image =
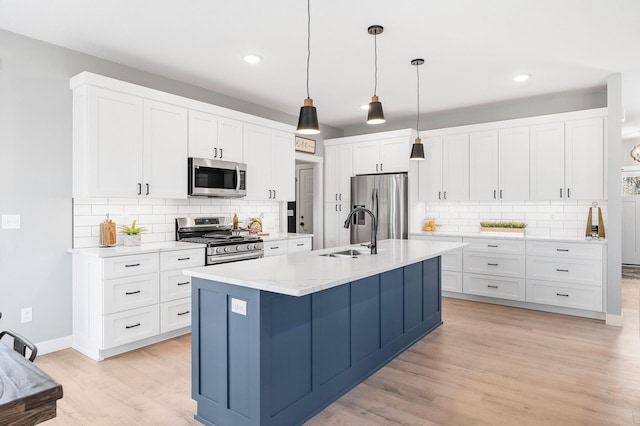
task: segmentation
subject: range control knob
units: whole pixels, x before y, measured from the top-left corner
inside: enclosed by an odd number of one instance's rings
[[[238,245],[235,247],[235,251],[240,251],[242,250],[242,246]]]
[[[221,247],[217,248],[216,249],[216,253],[223,253],[224,251],[225,250]]]
[[[225,247],[224,250],[226,252],[230,252],[231,250],[231,248],[229,247]]]
[[[246,247],[247,250],[251,250],[255,247],[251,244],[247,244]]]

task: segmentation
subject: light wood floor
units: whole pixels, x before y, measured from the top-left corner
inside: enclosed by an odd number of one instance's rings
[[[640,425],[640,343],[638,321],[639,281],[623,279],[624,328],[605,326],[604,322],[450,299],[443,300],[444,325],[422,340],[308,422],[308,426],[335,425]],[[70,349],[38,357],[35,363],[63,385],[64,397],[58,403],[58,417],[44,424],[56,425],[192,425],[196,406],[190,397],[190,336],[175,339],[97,363]]]

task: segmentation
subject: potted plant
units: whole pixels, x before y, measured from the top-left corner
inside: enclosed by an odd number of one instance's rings
[[[486,232],[515,232],[524,233],[527,226],[527,224],[522,222],[501,222],[481,221],[480,223],[481,229],[479,230]]]
[[[141,233],[146,229],[142,227],[136,226],[136,220],[133,220],[131,225],[124,225],[120,227],[120,231],[124,236],[123,240],[124,246],[139,246],[141,243]]]

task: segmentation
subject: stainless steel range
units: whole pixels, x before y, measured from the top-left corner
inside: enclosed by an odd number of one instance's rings
[[[263,244],[263,239],[250,234],[246,231],[233,230],[232,218],[227,217],[202,217],[198,218],[176,218],[176,241],[206,244],[206,265],[211,265],[236,261],[260,258],[264,257]]]

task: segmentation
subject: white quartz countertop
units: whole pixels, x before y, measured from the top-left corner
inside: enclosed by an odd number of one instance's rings
[[[87,248],[69,249],[68,252],[75,254],[86,256],[101,257],[110,257],[158,252],[165,251],[169,251],[193,249],[206,247],[205,244],[192,243],[172,241],[173,242],[163,242],[142,244],[139,246],[124,246],[120,245],[112,247],[101,247]]]
[[[262,240],[267,242],[270,241],[275,241],[291,239],[307,238],[315,236],[313,234],[291,233],[273,233],[267,236],[261,236]]]
[[[410,238],[422,236],[435,237],[452,237],[463,238],[467,237],[480,238],[503,239],[515,240],[536,241],[563,242],[598,244],[607,244],[607,239],[596,239],[584,237],[561,237],[534,235],[527,235],[526,233],[492,232],[449,232],[433,231],[431,232],[420,232],[410,233]]]
[[[293,296],[302,296],[320,291],[435,257],[464,246],[465,244],[459,243],[412,240],[384,240],[378,242],[378,254],[374,255],[367,253],[354,258],[321,256],[321,254],[331,253],[350,248],[350,246],[339,247],[245,261],[187,269],[183,273],[189,276]],[[364,246],[352,247],[368,251]]]

